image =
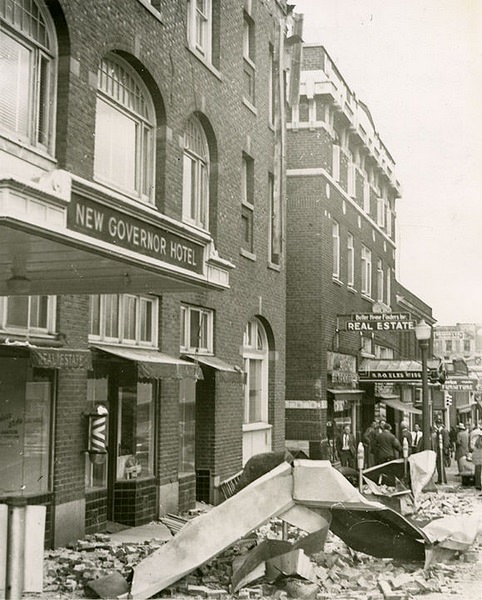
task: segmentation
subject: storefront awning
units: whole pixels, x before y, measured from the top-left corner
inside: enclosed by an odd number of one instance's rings
[[[421,365],[418,361],[410,360],[378,359],[364,359],[361,363],[358,370],[359,382],[416,382],[421,381],[422,369]]]
[[[37,368],[54,369],[79,369],[88,370],[92,368],[92,359],[90,350],[58,347],[40,347],[25,343],[6,342],[0,345],[2,349],[19,353],[23,356],[28,357],[32,366]]]
[[[461,406],[457,406],[456,409],[459,413],[464,413],[469,412],[477,405],[474,403],[469,403],[471,404],[466,404]]]
[[[207,367],[218,372],[219,379],[226,381],[240,381],[244,374],[243,370],[239,367],[228,363],[217,357],[213,356],[186,354],[184,357],[198,364],[202,367]]]
[[[396,398],[381,398],[382,401],[388,406],[396,410],[407,413],[414,414],[422,414],[421,410],[416,408],[411,404],[407,404]]]
[[[358,398],[365,393],[364,390],[358,389],[327,389],[327,392],[334,395],[337,400],[343,400],[354,401]]]
[[[140,377],[144,378],[173,379],[191,378],[198,379],[202,379],[202,374],[198,366],[191,362],[165,354],[153,349],[143,348],[127,348],[120,346],[94,345],[93,348],[126,360],[136,363]]]

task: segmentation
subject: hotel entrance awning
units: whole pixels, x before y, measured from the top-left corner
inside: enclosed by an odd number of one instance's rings
[[[49,295],[115,293],[158,293],[229,288],[229,273],[233,265],[219,256],[209,235],[164,215],[153,207],[121,198],[97,185],[74,177],[63,171],[54,171],[40,182],[24,181],[11,177],[0,179],[0,295]]]
[[[193,363],[160,352],[154,349],[142,348],[126,348],[121,346],[93,345],[92,348],[119,358],[134,362],[137,366],[140,377],[152,379],[181,379],[186,377],[190,378],[199,379],[203,377],[198,366]]]

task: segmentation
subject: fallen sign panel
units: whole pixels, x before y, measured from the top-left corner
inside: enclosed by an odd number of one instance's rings
[[[357,506],[345,506],[341,504],[331,507],[332,519],[330,529],[352,549],[380,558],[390,558],[414,561],[425,561],[425,545],[430,543],[428,536],[419,528],[410,522],[397,512],[386,507],[372,506],[362,503]]]

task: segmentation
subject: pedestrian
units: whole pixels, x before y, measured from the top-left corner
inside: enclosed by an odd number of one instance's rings
[[[374,420],[367,428],[363,436],[363,442],[365,449],[365,454],[367,466],[370,467],[376,464],[374,460],[374,441],[377,430],[377,424]]]
[[[432,437],[432,448],[436,453],[437,484],[447,483],[447,480],[445,468],[447,463],[447,456],[450,461],[450,442],[449,435],[444,426],[442,419],[438,417],[433,428]]]
[[[458,469],[458,474],[461,475],[463,471],[463,463],[462,458],[464,458],[468,455],[469,451],[469,435],[464,424],[460,422],[457,426],[457,434],[455,444],[455,460],[457,461]]]
[[[411,454],[417,453],[423,449],[422,439],[423,435],[419,424],[415,423],[413,432],[412,433],[412,437]]]
[[[475,469],[474,477],[475,481],[475,489],[480,491],[481,489],[482,458],[482,434],[474,438],[474,443],[472,453],[472,461],[474,465]]]
[[[375,439],[375,445],[378,464],[391,461],[399,457],[399,454],[401,450],[401,445],[399,441],[391,431],[391,426],[386,422],[381,432],[376,434]]]
[[[482,423],[480,420],[472,429],[469,436],[469,449],[472,451],[474,447],[475,441],[478,436],[482,435]]]
[[[356,451],[355,438],[351,432],[350,425],[344,425],[343,431],[336,441],[337,452],[342,466],[345,466],[355,468]]]
[[[407,440],[408,448],[409,453],[410,453],[412,444],[412,436],[408,428],[408,424],[407,423],[402,421],[400,424],[400,435],[399,440],[403,450],[403,444],[405,439]]]

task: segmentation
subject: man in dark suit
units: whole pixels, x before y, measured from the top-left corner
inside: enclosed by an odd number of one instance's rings
[[[350,425],[345,425],[342,432],[339,436],[336,441],[337,452],[342,466],[347,466],[355,469],[356,449],[355,438],[350,429]]]

